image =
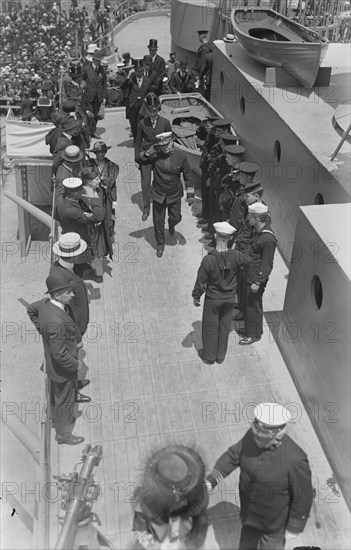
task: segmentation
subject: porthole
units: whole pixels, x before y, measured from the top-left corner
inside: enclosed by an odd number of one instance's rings
[[[224,75],[222,70],[220,73],[220,86],[223,87],[224,83]]]
[[[240,111],[243,116],[245,112],[245,106],[246,108],[245,101],[244,97],[241,97],[240,104]]]
[[[281,154],[281,145],[279,140],[276,140],[274,144],[274,148],[273,153],[274,162],[278,163],[280,162]]]
[[[318,205],[323,204],[325,203],[323,195],[320,193],[318,193],[315,198],[314,200],[314,204]]]
[[[312,301],[316,309],[320,309],[322,305],[323,301],[323,291],[322,284],[320,278],[316,275],[314,275],[311,282],[311,293]]]

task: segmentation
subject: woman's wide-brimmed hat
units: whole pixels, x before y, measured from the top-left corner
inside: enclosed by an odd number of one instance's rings
[[[111,146],[107,146],[104,141],[98,141],[94,143],[93,148],[89,151],[94,153],[102,151],[106,151],[109,149],[111,149]]]

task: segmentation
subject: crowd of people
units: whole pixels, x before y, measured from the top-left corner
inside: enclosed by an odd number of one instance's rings
[[[112,259],[116,217],[118,213],[117,186],[119,166],[106,156],[110,146],[99,138],[97,127],[102,107],[107,101],[108,78],[101,51],[92,43],[86,49],[84,59],[79,52],[70,56],[70,65],[63,78],[64,100],[58,109],[48,87],[41,87],[41,120],[51,118],[56,126],[45,137],[53,157],[52,175],[55,217],[61,225],[62,234],[53,247],[56,259],[46,280],[48,297],[29,305],[28,314],[43,339],[47,375],[51,384],[51,400],[56,442],[61,445],[79,445],[85,438],[73,434],[80,404],[91,400],[80,391],[91,382],[82,376],[83,364],[80,353],[89,321],[89,301],[84,277],[89,268],[101,282],[106,268],[106,257]],[[256,407],[252,426],[243,438],[220,457],[206,479],[201,469],[201,462],[186,449],[173,448],[155,456],[140,491],[133,529],[142,548],[165,548],[176,540],[190,536],[207,506],[209,492],[236,468],[241,468],[240,490],[242,527],[240,550],[284,548],[285,541],[302,532],[307,521],[312,502],[311,474],[305,453],[286,434],[286,425],[290,418],[289,411],[280,405],[269,403]],[[202,319],[202,348],[197,352],[204,364],[224,363],[234,319],[240,345],[247,346],[259,341],[263,332],[263,295],[272,269],[277,240],[272,229],[268,207],[263,200],[264,184],[259,175],[259,166],[246,160],[246,152],[228,119],[207,117],[198,128],[197,137],[202,144],[201,173],[202,210],[196,222],[203,228],[209,251],[200,264],[192,295],[194,306],[199,308],[201,296],[205,295]],[[165,253],[167,214],[169,238],[175,238],[176,227],[182,219],[181,209],[185,183],[188,206],[193,204],[195,196],[190,165],[186,155],[176,148],[169,120],[161,116],[159,96],[167,85],[173,92],[200,90],[209,94],[212,47],[207,40],[208,31],[200,30],[196,65],[191,69],[186,59],[178,62],[173,52],[167,62],[157,53],[158,41],[150,38],[144,58],[133,59],[129,54],[124,57],[120,83],[134,144],[135,160],[140,169],[143,202],[142,221],[146,222],[151,210],[158,259]],[[192,482],[203,489],[201,502],[195,499],[190,507],[187,497],[192,491]],[[254,500],[249,490],[253,482],[259,486],[260,494]],[[271,483],[275,484],[276,493],[273,499],[269,488]],[[295,499],[296,491],[303,492],[304,498]]]

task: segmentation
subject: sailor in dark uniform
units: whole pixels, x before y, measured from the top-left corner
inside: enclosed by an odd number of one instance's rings
[[[247,252],[253,264],[245,270],[245,281],[243,311],[244,323],[244,336],[239,342],[240,345],[249,345],[261,339],[263,332],[263,312],[262,297],[266,287],[268,279],[273,267],[274,255],[277,243],[277,239],[270,225],[270,218],[268,214],[268,207],[259,201],[248,206],[248,217],[249,223],[254,229]]]
[[[217,461],[207,478],[207,488],[211,490],[238,467],[240,468],[239,490],[242,527],[239,550],[283,550],[286,541],[291,540],[303,531],[307,522],[312,504],[313,496],[311,473],[307,456],[294,440],[286,434],[286,423],[291,419],[291,415],[287,409],[278,403],[261,403],[254,408],[254,420],[250,428],[239,442],[229,448]]]
[[[238,176],[239,170],[235,167],[241,160],[242,155],[244,155],[246,150],[243,146],[233,142],[236,136],[232,136],[227,134],[222,137],[224,144],[224,151],[218,161],[220,163],[221,173],[221,179],[218,191],[219,192],[218,205],[221,219],[226,221],[229,217],[229,215],[237,194],[241,186]]]
[[[211,53],[213,49],[208,40],[208,30],[201,30],[197,31],[200,43],[201,43],[196,53],[196,57],[195,70],[198,75],[200,83],[200,92],[208,101],[210,98],[210,89],[206,87],[206,81],[208,77],[208,63],[206,59],[206,56]]]
[[[235,165],[235,169],[238,170],[238,174],[237,178],[241,187],[237,192],[235,200],[232,204],[228,221],[238,232],[243,223],[247,212],[246,191],[254,192],[256,183],[259,190],[260,185],[256,175],[259,171],[259,167],[257,164],[250,162],[240,162]]]
[[[240,266],[249,266],[249,257],[239,251],[228,250],[228,242],[235,229],[226,222],[218,222],[214,224],[216,244],[216,249],[208,253],[203,259],[199,268],[194,288],[192,294],[194,306],[199,307],[202,294],[206,293],[204,304],[202,322],[202,333],[203,347],[198,353],[205,364],[222,363],[226,355],[234,305],[236,276]]]

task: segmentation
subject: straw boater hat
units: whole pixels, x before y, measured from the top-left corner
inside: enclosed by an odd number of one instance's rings
[[[67,147],[66,147],[64,151],[61,154],[62,158],[66,161],[71,163],[78,162],[82,160],[84,156],[84,153],[80,150],[78,146],[72,145]]]
[[[64,258],[70,257],[71,258],[77,256],[81,254],[85,251],[87,247],[87,243],[82,239],[81,239],[79,234],[74,232],[70,232],[60,236],[59,240],[53,244],[53,252],[58,256]]]
[[[205,487],[205,466],[199,454],[191,448],[183,445],[170,445],[154,453],[148,461],[145,468],[143,480],[138,491],[139,500],[142,511],[150,520],[161,519],[166,523],[171,516],[186,515],[197,516],[207,505],[207,493]]]

